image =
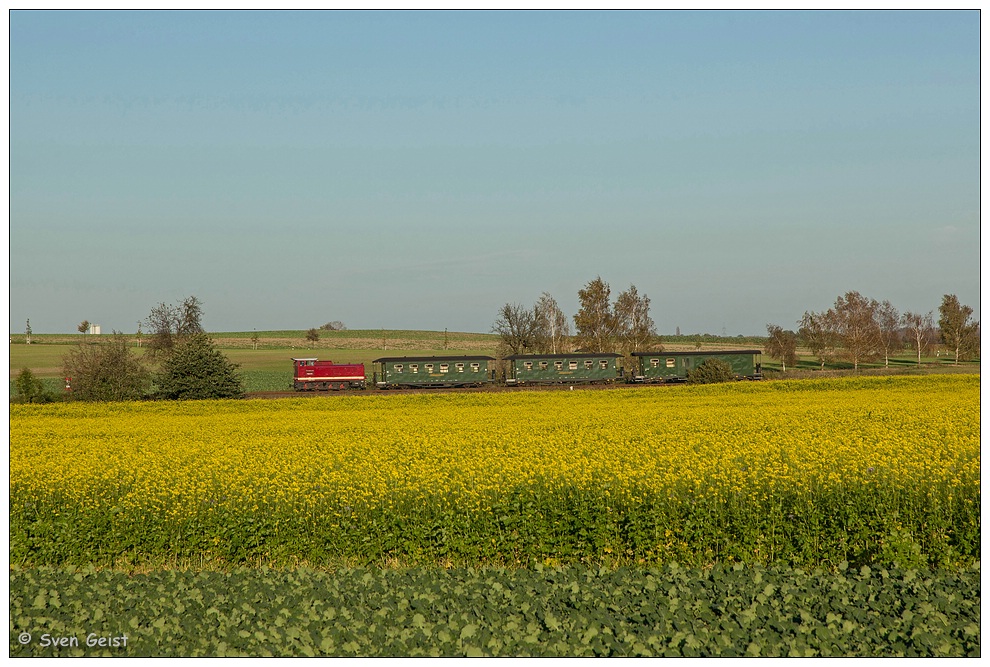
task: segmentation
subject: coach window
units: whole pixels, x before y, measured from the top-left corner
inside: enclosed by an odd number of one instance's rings
[[[691,366],[692,359],[690,357],[686,357],[683,361],[684,361],[684,368],[690,368]]]
[[[603,370],[607,370],[608,366],[608,361],[606,360],[600,360],[599,365],[600,363],[600,369]]]
[[[675,359],[673,358],[667,358],[665,362],[667,368],[674,368],[675,366]]]
[[[426,372],[432,374],[434,369],[434,365],[432,364],[426,364],[425,367]]]
[[[410,364],[410,372],[413,373],[418,373],[418,364]]]
[[[591,360],[585,360],[584,364],[585,368],[589,370],[593,368],[593,361]]]
[[[577,361],[569,361],[568,366],[569,370],[577,370]]]
[[[463,373],[464,371],[464,364],[462,363],[457,363],[455,366],[458,373]]]
[[[403,365],[401,364],[395,364],[394,367],[395,371],[399,373],[403,372]]]
[[[532,371],[533,366],[533,362],[529,361],[525,361],[527,362],[524,362],[524,367],[526,371]]]
[[[655,358],[651,359],[650,360],[650,361],[652,368],[659,368],[660,364],[660,360]]]
[[[548,362],[546,361],[543,361],[539,362],[539,367],[541,371],[546,371],[548,368]]]
[[[555,370],[560,371],[562,370],[563,366],[563,362],[561,361],[555,361],[554,364]]]
[[[478,363],[471,363],[471,368],[472,372],[479,372],[480,368],[480,364]]]
[[[440,373],[448,373],[449,369],[449,364],[440,364]]]

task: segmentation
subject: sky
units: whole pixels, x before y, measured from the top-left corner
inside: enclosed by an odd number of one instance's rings
[[[416,329],[488,332],[503,303],[531,304],[548,291],[570,318],[578,311],[578,290],[600,275],[614,297],[632,285],[647,296],[660,334],[765,335],[768,322],[796,330],[804,311],[823,311],[852,289],[904,311],[937,313],[943,294],[954,294],[980,317],[980,15],[973,11],[452,12],[18,11],[9,12],[9,332],[72,333],[82,320],[132,333],[155,305],[198,296],[209,332],[307,328],[337,319],[352,329]]]

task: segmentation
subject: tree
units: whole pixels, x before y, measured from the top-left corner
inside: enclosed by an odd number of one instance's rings
[[[865,298],[856,291],[851,291],[836,299],[834,308],[829,311],[834,324],[834,330],[842,346],[844,356],[853,363],[854,369],[858,370],[859,363],[879,357],[880,345],[878,331],[875,322],[876,312],[878,305],[876,301]]]
[[[707,359],[695,368],[688,371],[687,376],[687,382],[691,384],[706,384],[726,382],[733,380],[735,376],[730,364],[722,360],[713,357]]]
[[[492,332],[499,336],[501,345],[507,354],[522,354],[528,349],[534,348],[537,342],[536,318],[534,312],[518,304],[512,304],[506,303],[499,311],[496,319],[492,326]]]
[[[543,292],[534,308],[535,348],[541,353],[556,354],[564,351],[566,341],[570,334],[570,329],[567,318],[559,307],[555,299],[547,292]]]
[[[799,335],[805,345],[816,357],[820,363],[821,370],[824,370],[825,363],[833,358],[835,351],[837,337],[831,315],[831,311],[820,313],[806,311],[800,323]]]
[[[617,328],[616,317],[610,305],[610,287],[598,276],[578,292],[580,307],[574,318],[577,341],[580,348],[588,352],[612,352],[614,345]]]
[[[212,340],[204,333],[196,333],[183,338],[174,346],[173,350],[164,360],[160,371],[155,377],[155,381],[158,386],[157,396],[165,399],[184,400],[230,398],[240,397],[243,393],[243,385],[237,373],[237,365],[232,363],[214,344]]]
[[[169,354],[178,342],[190,336],[204,332],[201,322],[202,314],[202,303],[196,296],[190,296],[183,300],[180,304],[173,306],[161,303],[154,307],[145,321],[151,334],[147,347],[149,354],[153,356],[161,356]]]
[[[318,329],[314,328],[310,328],[306,333],[306,340],[315,345],[320,339],[320,333]]]
[[[29,317],[26,322],[25,335],[26,344],[30,344],[31,342],[32,330]]]
[[[889,361],[890,353],[903,347],[900,328],[900,316],[897,310],[887,299],[886,300],[876,306],[874,316],[874,323],[877,329],[877,339],[879,347],[883,354],[885,362],[885,367],[889,367]]]
[[[130,353],[125,336],[118,331],[114,331],[110,340],[94,343],[85,343],[78,346],[63,357],[62,364],[63,375],[72,379],[72,396],[77,399],[92,401],[119,401],[140,399],[147,395],[150,388],[151,375],[144,364]]]
[[[944,295],[940,310],[939,328],[942,342],[954,352],[954,364],[958,365],[960,357],[977,352],[979,348],[979,322],[970,322],[973,310],[970,306],[961,305],[956,295]]]
[[[318,327],[323,330],[334,331],[343,331],[348,328],[340,321],[331,321],[333,322],[328,322]]]
[[[256,330],[252,333],[251,340],[253,345],[253,349],[257,350],[258,345],[259,341],[259,335]]]
[[[656,326],[649,314],[650,300],[646,294],[640,295],[635,285],[630,285],[629,289],[619,295],[616,300],[614,307],[614,313],[621,350],[628,358],[632,352],[649,350],[658,344]]]
[[[14,381],[14,385],[17,393],[18,401],[26,403],[45,403],[51,401],[52,397],[45,389],[44,384],[41,379],[35,377],[30,369],[24,367]]]
[[[90,322],[87,320],[83,320],[77,327],[78,332],[84,334],[89,330],[90,326]]]
[[[924,315],[908,311],[903,315],[902,322],[906,336],[912,347],[917,354],[917,365],[921,366],[921,356],[930,354],[938,338],[938,332],[935,327],[931,310]]]
[[[781,359],[782,372],[786,372],[786,365],[796,366],[797,362],[797,335],[792,331],[784,330],[779,326],[771,324],[767,324],[768,340],[764,348],[764,353],[771,357]]]

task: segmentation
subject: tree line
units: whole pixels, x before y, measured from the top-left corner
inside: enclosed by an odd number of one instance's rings
[[[763,353],[781,360],[782,370],[797,364],[797,348],[799,343],[810,351],[824,370],[825,364],[840,359],[851,363],[857,371],[861,363],[870,363],[883,359],[887,368],[892,355],[911,349],[920,367],[923,356],[930,356],[939,344],[946,346],[956,365],[963,359],[980,355],[980,322],[972,320],[973,308],[960,303],[956,295],[943,295],[937,326],[932,311],[921,313],[909,311],[902,314],[888,301],[881,302],[851,291],[837,298],[832,308],[820,312],[806,311],[798,324],[798,331],[786,330],[775,324],[767,324],[768,339]]]
[[[194,295],[175,305],[157,304],[139,327],[139,336],[142,324],[147,329],[146,352],[144,360],[132,353],[122,332],[114,331],[107,341],[84,341],[62,358],[62,371],[69,384],[71,399],[93,401],[115,401],[145,399],[200,399],[237,397],[243,395],[243,386],[235,365],[215,345],[202,326],[202,302]],[[40,381],[33,377],[29,369],[24,369],[15,381],[20,397],[28,402],[42,402],[49,399]]]
[[[557,354],[575,351],[596,352],[616,352],[628,356],[634,351],[645,351],[661,347],[661,342],[649,312],[651,299],[632,285],[612,301],[610,285],[599,276],[586,284],[578,293],[580,308],[573,317],[574,335],[571,334],[571,324],[552,295],[544,291],[531,309],[516,303],[507,303],[500,308],[491,330],[499,336],[498,357],[504,357],[515,354]]]

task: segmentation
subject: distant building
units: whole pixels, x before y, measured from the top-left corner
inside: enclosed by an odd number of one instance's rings
[[[100,325],[92,324],[89,329],[88,333],[91,334],[96,335],[100,335],[101,333],[101,329]]]

